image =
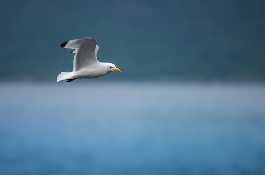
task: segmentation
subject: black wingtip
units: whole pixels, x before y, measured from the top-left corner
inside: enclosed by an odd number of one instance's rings
[[[63,42],[60,46],[64,48],[68,42],[69,41],[64,41],[66,42]]]
[[[66,82],[70,82],[76,79],[76,78],[72,79],[67,79]]]

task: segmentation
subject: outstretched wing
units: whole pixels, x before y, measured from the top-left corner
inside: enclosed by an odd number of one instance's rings
[[[65,41],[65,42],[61,44],[61,47],[70,49],[74,49],[75,50],[71,53],[76,53],[74,57],[73,66],[73,71],[76,71],[81,69],[82,68],[89,66],[93,64],[98,63],[97,56],[97,52],[99,48],[95,39],[89,37],[85,37],[87,38],[76,39]]]

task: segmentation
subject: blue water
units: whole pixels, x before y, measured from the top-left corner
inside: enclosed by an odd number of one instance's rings
[[[1,83],[0,88],[0,174],[7,175],[97,175],[140,175],[241,175],[265,175],[265,84],[249,84],[187,83],[175,83],[99,82],[90,80],[86,83]]]

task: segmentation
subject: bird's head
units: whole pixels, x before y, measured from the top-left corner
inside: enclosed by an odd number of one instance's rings
[[[117,69],[115,65],[111,63],[107,63],[106,65],[109,72],[116,71],[121,72],[121,71],[118,67]]]

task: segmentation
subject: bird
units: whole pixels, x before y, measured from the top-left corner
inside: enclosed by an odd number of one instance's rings
[[[97,53],[99,49],[99,47],[97,44],[97,40],[93,38],[89,37],[83,37],[85,38],[73,39],[64,42],[60,45],[62,48],[73,49],[70,53],[71,53],[75,54],[73,62],[73,71],[71,72],[61,72],[57,77],[57,82],[64,80],[66,80],[66,82],[70,82],[77,79],[86,78],[96,78],[107,74],[111,72],[116,71],[121,72],[121,70],[111,63],[103,62],[98,61],[97,57]]]

